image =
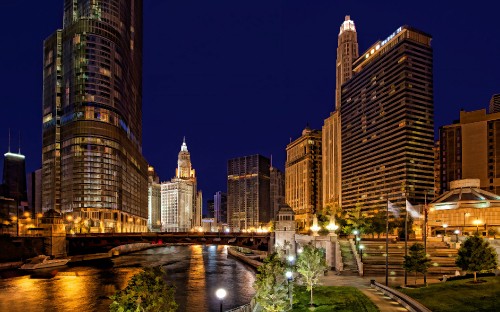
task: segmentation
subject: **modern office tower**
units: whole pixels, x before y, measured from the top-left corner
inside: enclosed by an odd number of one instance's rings
[[[357,39],[357,34],[354,22],[349,18],[351,17],[347,15],[344,22],[342,23],[338,37],[337,57],[336,64],[336,99],[335,104],[336,110],[339,110],[341,103],[341,86],[352,77],[352,66],[354,62],[359,56],[359,51]]]
[[[441,193],[450,190],[450,182],[454,180],[467,179],[479,179],[481,189],[492,192],[496,194],[500,194],[500,113],[487,114],[485,109],[468,112],[460,111],[460,122],[440,127],[440,150],[441,180]]]
[[[441,181],[441,174],[440,153],[440,142],[439,140],[435,142],[433,150],[434,154],[434,192],[429,198],[429,195],[427,199],[431,199],[438,196],[441,192],[441,187],[440,189]]]
[[[203,216],[202,217],[203,199],[202,192],[201,190],[197,190],[195,201],[195,209],[193,215],[193,221],[192,226],[198,228],[202,226],[202,222]]]
[[[161,185],[160,180],[157,174],[152,166],[148,166],[148,229],[151,231],[161,231]]]
[[[20,151],[17,153],[10,152],[10,147],[8,152],[4,154],[3,171],[3,197],[10,198],[15,200],[18,206],[28,206],[27,187],[26,181],[25,162],[25,156],[20,153]]]
[[[359,207],[364,211],[373,211],[377,209],[386,209],[387,197],[399,207],[404,207],[405,197],[413,204],[424,203],[425,194],[434,189],[434,167],[433,148],[434,144],[433,97],[433,54],[431,46],[431,36],[408,26],[402,26],[384,40],[376,42],[353,63],[353,77],[342,85],[341,105],[342,167],[342,209],[349,210]]]
[[[227,196],[228,222],[232,231],[255,230],[262,226],[267,226],[271,219],[270,188],[270,160],[263,156],[256,154],[257,155],[245,156],[228,160],[228,189]]]
[[[500,112],[500,94],[497,94],[493,95],[490,101],[489,108],[489,113],[496,113]]]
[[[356,29],[354,23],[350,18],[350,16],[346,16],[344,21],[340,27],[338,37],[338,41],[336,65],[336,75],[335,106],[336,110],[325,120],[322,129],[322,146],[323,170],[322,174],[323,186],[323,205],[336,210],[341,204],[341,143],[340,120],[339,110],[341,103],[341,85],[352,77],[352,64],[359,57]]]
[[[228,224],[228,220],[227,215],[228,217],[227,208],[228,210],[227,194],[220,191],[219,191],[215,193],[214,198],[214,217],[216,225],[220,227],[224,224]]]
[[[286,150],[287,155],[285,166],[285,201],[293,210],[295,214],[295,218],[299,230],[307,230],[312,224],[314,214],[322,212],[323,208],[322,201],[322,182],[321,178],[322,168],[322,149],[321,145],[322,139],[321,131],[317,130],[312,130],[308,127],[306,127],[299,138],[287,145]]]
[[[41,180],[42,174],[42,169],[37,169],[36,171],[32,172],[27,175],[27,185],[28,205],[31,212],[34,217],[37,214],[42,212],[41,199],[42,193],[41,188],[42,178]]]
[[[271,166],[270,171],[270,194],[271,198],[270,199],[272,215],[271,214],[271,219],[275,220],[279,209],[285,202],[285,177],[283,173],[278,168]]]
[[[215,208],[214,199],[208,199],[207,202],[207,215],[203,218],[215,218]]]
[[[143,37],[142,0],[79,0],[64,0],[64,10],[63,27],[44,41],[43,78],[42,207],[45,210],[54,209],[65,214],[72,214],[97,225],[93,231],[145,231],[148,215],[148,187],[147,164],[142,154],[142,43]]]
[[[190,155],[184,138],[179,154],[175,177],[168,182],[161,183],[161,220],[163,231],[172,232],[186,232],[191,230],[197,226],[201,226],[201,192],[197,192],[197,181],[195,171],[192,167]]]

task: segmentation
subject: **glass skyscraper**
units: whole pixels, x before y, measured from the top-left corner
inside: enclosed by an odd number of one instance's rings
[[[64,10],[63,27],[44,41],[43,98],[42,204],[43,210],[54,209],[65,214],[71,214],[75,221],[87,223],[90,231],[145,231],[148,211],[148,167],[142,153],[142,0],[64,0]]]

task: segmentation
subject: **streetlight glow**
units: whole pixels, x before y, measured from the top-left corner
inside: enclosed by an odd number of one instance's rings
[[[222,288],[220,288],[216,291],[216,295],[219,300],[223,300],[227,294],[226,290]]]

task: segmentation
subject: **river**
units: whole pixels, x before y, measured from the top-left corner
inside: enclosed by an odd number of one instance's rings
[[[111,300],[107,298],[118,289],[123,289],[133,275],[141,271],[141,267],[163,265],[167,273],[167,280],[176,286],[176,301],[179,305],[178,312],[206,312],[219,311],[219,302],[214,293],[220,287],[227,289],[227,296],[223,302],[224,310],[248,303],[255,293],[252,285],[255,279],[255,274],[252,268],[227,255],[227,247],[212,245],[195,245],[191,246],[179,246],[159,247],[118,257],[106,262],[84,266],[67,266],[29,274],[13,270],[0,272],[0,312],[19,311],[48,311],[52,312],[75,311],[108,311]]]

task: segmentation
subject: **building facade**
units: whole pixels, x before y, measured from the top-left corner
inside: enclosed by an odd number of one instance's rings
[[[20,153],[14,153],[10,151],[4,154],[3,169],[3,177],[2,181],[3,187],[3,196],[7,198],[11,198],[15,200],[18,206],[28,206],[27,185],[26,181],[25,160],[25,156]]]
[[[228,182],[227,198],[228,220],[231,231],[253,231],[263,226],[267,226],[271,219],[270,186],[270,159],[257,154],[256,155],[246,156],[228,160]]]
[[[162,226],[161,225],[161,185],[159,177],[152,166],[148,166],[148,229],[151,231],[161,231]]]
[[[487,114],[485,109],[470,112],[460,111],[460,120],[456,123],[444,126],[440,128],[440,158],[441,174],[440,179],[441,193],[450,190],[450,182],[455,180],[466,179],[480,179],[481,189],[500,195],[500,113],[495,113]]]
[[[323,208],[322,199],[322,181],[321,177],[322,171],[322,138],[321,131],[317,130],[312,130],[308,127],[306,127],[299,138],[287,145],[286,150],[287,155],[285,166],[285,201],[293,210],[295,214],[295,219],[299,230],[307,230],[312,224],[313,214],[322,212]]]
[[[431,36],[408,26],[402,26],[384,40],[376,42],[353,63],[353,77],[342,85],[341,103],[342,185],[342,209],[350,210],[361,206],[362,211],[372,211],[385,208],[388,198],[400,207],[404,207],[406,198],[413,204],[424,203],[426,194],[434,189],[434,163],[433,148],[434,144],[433,65],[433,54],[431,46]]]
[[[201,226],[201,200],[202,202],[201,192],[197,190],[197,181],[195,171],[192,167],[190,154],[188,150],[187,145],[184,139],[179,153],[175,177],[168,182],[161,183],[161,222],[163,231],[172,232],[186,232]]]
[[[434,193],[432,197],[434,197],[440,194],[441,194],[441,178],[440,149],[440,140],[436,141],[433,149],[434,155]]]
[[[28,205],[33,216],[39,213],[42,213],[41,197],[42,195],[41,186],[42,182],[41,175],[41,169],[39,169],[33,172],[32,172],[27,175],[27,185]]]
[[[84,0],[78,1],[64,0],[64,10],[63,27],[44,41],[43,78],[42,205],[43,210],[53,209],[92,225],[90,230],[97,232],[147,231],[148,205],[148,187],[147,164],[142,154],[142,40],[143,35],[142,10],[142,0],[110,0],[102,1]]]
[[[270,219],[275,220],[279,209],[285,202],[285,177],[283,173],[278,168],[271,166],[270,171],[270,194],[271,198],[270,199],[272,215]]]

